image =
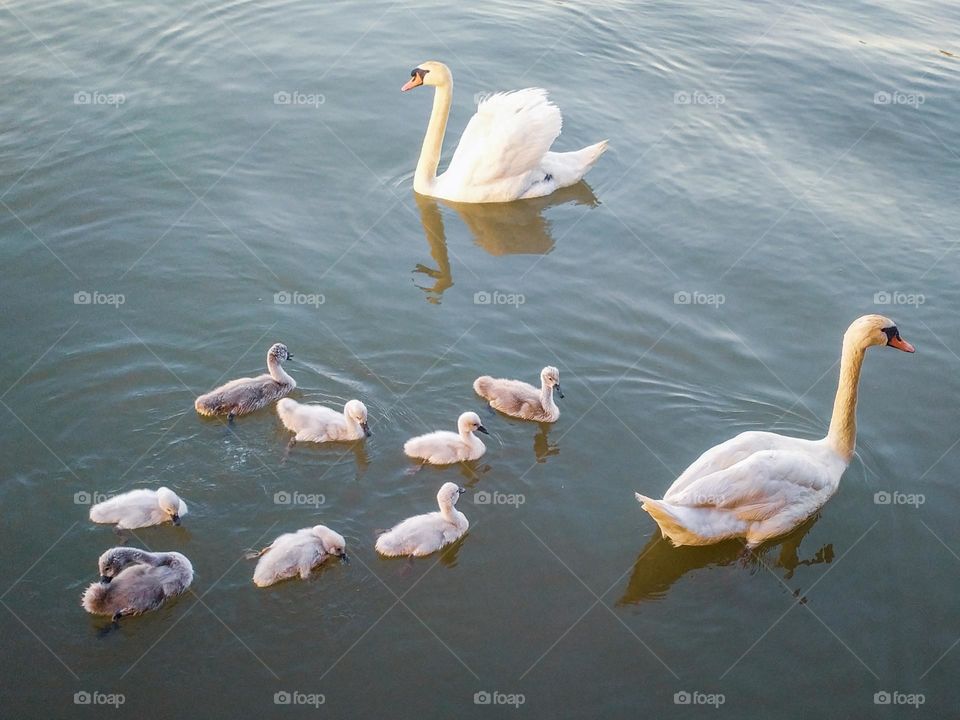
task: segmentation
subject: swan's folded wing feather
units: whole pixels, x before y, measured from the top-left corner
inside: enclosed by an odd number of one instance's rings
[[[692,481],[682,492],[672,495],[668,502],[672,505],[687,507],[707,507],[731,512],[742,520],[754,522],[768,519],[790,505],[802,504],[806,497],[821,491],[830,483],[830,474],[827,467],[811,458],[808,453],[780,449],[757,452],[729,467]]]
[[[538,167],[543,157],[561,132],[562,118],[559,108],[548,100],[546,91],[540,88],[528,88],[523,90],[494,94],[482,100],[463,133],[457,148],[445,174],[458,178],[460,182],[473,186],[485,185],[509,178],[522,176]]]
[[[731,467],[760,451],[774,449],[784,440],[784,436],[773,433],[760,431],[747,431],[709,449],[700,456],[677,478],[664,494],[664,499],[673,502],[674,497],[681,495],[697,480]]]

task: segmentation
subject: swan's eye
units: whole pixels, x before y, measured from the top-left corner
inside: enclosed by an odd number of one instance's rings
[[[888,343],[894,339],[900,339],[900,334],[896,325],[883,329],[883,332],[886,334]]]

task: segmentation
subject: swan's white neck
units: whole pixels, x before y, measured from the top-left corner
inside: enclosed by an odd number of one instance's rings
[[[422,146],[421,151],[414,178],[414,188],[416,192],[423,194],[429,194],[436,181],[444,136],[452,100],[452,80],[447,80],[440,85],[436,86],[432,111]]]
[[[854,453],[856,438],[856,410],[859,380],[866,349],[863,345],[844,340],[841,358],[839,382],[834,404],[827,440],[834,450],[849,463]]]
[[[297,386],[295,380],[284,370],[280,361],[272,355],[268,355],[267,362],[269,373],[273,379],[280,383],[289,385],[293,387]]]
[[[544,411],[551,413],[556,410],[556,407],[553,396],[554,387],[542,379],[541,392],[541,403]]]
[[[346,409],[343,414],[344,416],[347,428],[355,433],[358,432],[362,433],[362,428],[359,421],[347,413]]]
[[[440,504],[440,513],[446,520],[452,523],[456,523],[458,513],[455,509],[452,503],[445,502]]]

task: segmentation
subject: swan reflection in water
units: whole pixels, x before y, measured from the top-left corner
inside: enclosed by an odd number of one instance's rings
[[[533,448],[537,463],[545,463],[548,457],[560,454],[559,444],[555,442],[551,443],[548,436],[549,432],[552,427],[552,423],[538,423],[539,429],[534,438]]]
[[[414,197],[419,209],[422,223],[435,267],[417,264],[413,272],[425,275],[434,281],[432,286],[418,285],[427,295],[427,301],[439,305],[443,293],[454,284],[450,264],[441,207],[441,203],[457,213],[478,245],[494,256],[517,254],[543,255],[551,251],[554,245],[550,224],[541,213],[548,208],[567,203],[595,207],[600,203],[585,181],[559,190],[546,197],[503,203],[474,204],[443,201],[415,193]]]
[[[792,579],[798,567],[832,563],[834,556],[833,543],[824,544],[806,559],[800,559],[800,545],[820,516],[816,514],[784,538],[765,543],[748,554],[742,541],[732,540],[708,546],[689,546],[675,547],[661,535],[659,528],[655,528],[653,534],[637,558],[626,590],[617,602],[619,606],[639,603],[664,597],[673,585],[689,572],[713,566],[727,566],[737,564],[750,564],[752,572],[767,572],[758,565],[762,563],[772,570],[783,569],[781,579],[785,581]],[[778,548],[775,559],[771,557]],[[794,591],[794,595],[799,597],[799,591]]]

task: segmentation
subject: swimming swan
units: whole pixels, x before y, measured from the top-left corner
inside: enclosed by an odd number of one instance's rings
[[[486,449],[484,443],[474,435],[474,430],[489,435],[476,412],[465,412],[458,417],[458,433],[446,431],[437,431],[409,439],[404,445],[404,452],[410,457],[419,459],[432,464],[446,464],[477,459],[483,455]]]
[[[331,556],[337,556],[346,562],[345,540],[342,536],[322,524],[281,535],[254,556],[260,558],[253,576],[254,583],[260,587],[265,587],[285,579],[299,575],[302,579],[307,579],[312,569],[318,566]]]
[[[447,482],[440,489],[436,497],[440,511],[416,516],[407,519],[379,536],[375,546],[378,553],[387,557],[404,556],[423,556],[428,555],[459,539],[467,532],[469,525],[467,518],[454,507],[464,490],[451,482]]]
[[[293,358],[284,344],[276,343],[268,350],[267,361],[269,373],[250,378],[241,378],[233,380],[197,398],[195,402],[195,407],[198,413],[205,416],[222,415],[226,414],[230,421],[236,416],[252,412],[286,395],[296,387],[296,381],[282,369],[282,362]]]
[[[296,433],[294,441],[324,442],[335,441],[351,441],[371,436],[367,421],[367,410],[364,404],[358,400],[351,400],[346,403],[342,413],[318,404],[303,404],[285,397],[277,402],[277,412],[286,429]]]
[[[501,202],[546,196],[558,189],[578,183],[607,148],[606,140],[573,152],[556,153],[548,151],[561,132],[562,118],[559,109],[547,99],[547,92],[539,88],[529,88],[512,92],[493,94],[480,101],[476,112],[465,129],[446,171],[436,176],[452,98],[452,75],[448,67],[441,62],[427,61],[411,71],[411,78],[401,89],[407,91],[422,85],[436,87],[431,115],[414,176],[414,188],[417,193],[453,201],[478,203]]]
[[[116,524],[118,529],[133,529],[152,526],[172,521],[174,525],[180,526],[181,518],[188,512],[186,503],[171,490],[161,486],[158,490],[137,489],[113,497],[92,506],[89,512],[90,521],[105,524]]]
[[[523,381],[504,379],[495,379],[489,376],[478,377],[474,382],[473,387],[476,393],[487,400],[493,408],[510,416],[542,422],[554,422],[559,418],[560,412],[553,399],[554,389],[560,398],[564,397],[559,385],[559,370],[555,367],[547,366],[540,372],[541,385],[539,389]]]
[[[736,537],[745,537],[748,549],[787,533],[815,513],[836,492],[841,477],[855,451],[857,393],[860,373],[866,349],[875,345],[886,345],[912,354],[914,347],[902,339],[894,321],[879,315],[866,315],[855,320],[844,334],[840,366],[840,378],[827,437],[814,441],[755,431],[745,432],[705,452],[667,490],[662,500],[655,500],[637,493],[636,498],[659,525],[662,533],[676,545],[705,545]]]
[[[99,559],[100,581],[91,584],[83,594],[82,605],[90,614],[111,616],[116,622],[121,616],[136,615],[158,608],[166,601],[183,593],[191,584],[193,577],[193,566],[185,556],[177,552],[160,552],[154,553],[134,548],[115,547],[106,551]]]

